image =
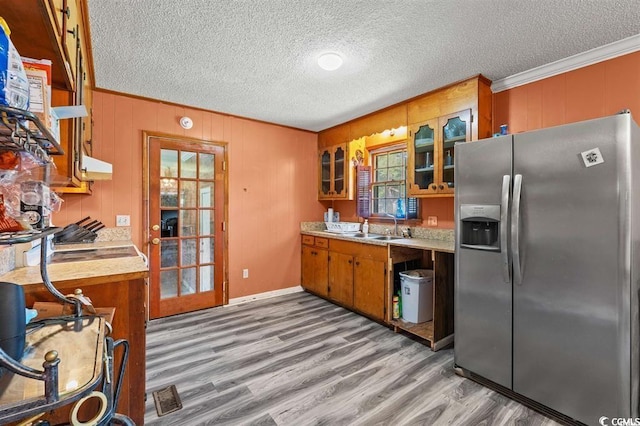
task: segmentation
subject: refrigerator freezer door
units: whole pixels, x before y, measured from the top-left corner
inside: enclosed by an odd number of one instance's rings
[[[514,136],[514,175],[522,175],[519,236],[519,246],[511,249],[519,252],[521,283],[514,282],[513,318],[513,390],[586,424],[597,424],[600,417],[630,417],[629,323],[629,280],[623,264],[630,248],[622,242],[629,218],[627,204],[628,172],[624,173],[628,148],[628,121],[625,129],[621,115]]]
[[[456,245],[455,328],[455,361],[457,365],[507,387],[511,388],[512,362],[511,357],[512,339],[512,291],[508,273],[503,273],[504,267],[503,263],[508,249],[504,233],[507,229],[505,209],[508,210],[509,180],[503,177],[511,175],[511,135],[498,138],[463,144],[456,147],[456,216],[457,220]],[[492,251],[461,247],[461,205],[491,205],[500,207],[499,243],[500,251]],[[503,202],[503,182],[506,182],[505,206]]]

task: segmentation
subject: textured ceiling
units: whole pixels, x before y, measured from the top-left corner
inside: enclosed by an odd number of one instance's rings
[[[321,130],[434,89],[479,73],[496,80],[640,33],[640,8],[637,0],[211,0],[88,0],[96,81],[97,87],[251,118],[314,131]],[[316,57],[325,51],[336,51],[344,57],[344,64],[338,71],[324,71],[317,66]]]

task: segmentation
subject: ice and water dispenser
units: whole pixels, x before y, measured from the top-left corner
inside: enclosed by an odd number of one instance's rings
[[[493,251],[500,251],[500,237],[499,233],[500,227],[500,205],[474,205],[464,204],[460,206],[460,219],[461,223],[460,230],[460,246],[473,249]]]

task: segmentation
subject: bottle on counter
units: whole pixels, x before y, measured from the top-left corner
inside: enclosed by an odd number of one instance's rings
[[[368,235],[369,228],[368,219],[365,219],[364,224],[362,226],[362,233],[366,235],[367,233]]]
[[[393,306],[392,313],[392,318],[395,320],[399,319],[400,317],[399,297],[397,295],[392,297],[392,308]]]

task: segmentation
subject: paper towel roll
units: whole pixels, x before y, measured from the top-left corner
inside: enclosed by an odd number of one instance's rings
[[[334,212],[333,208],[329,208],[327,212],[327,222],[333,222]]]

